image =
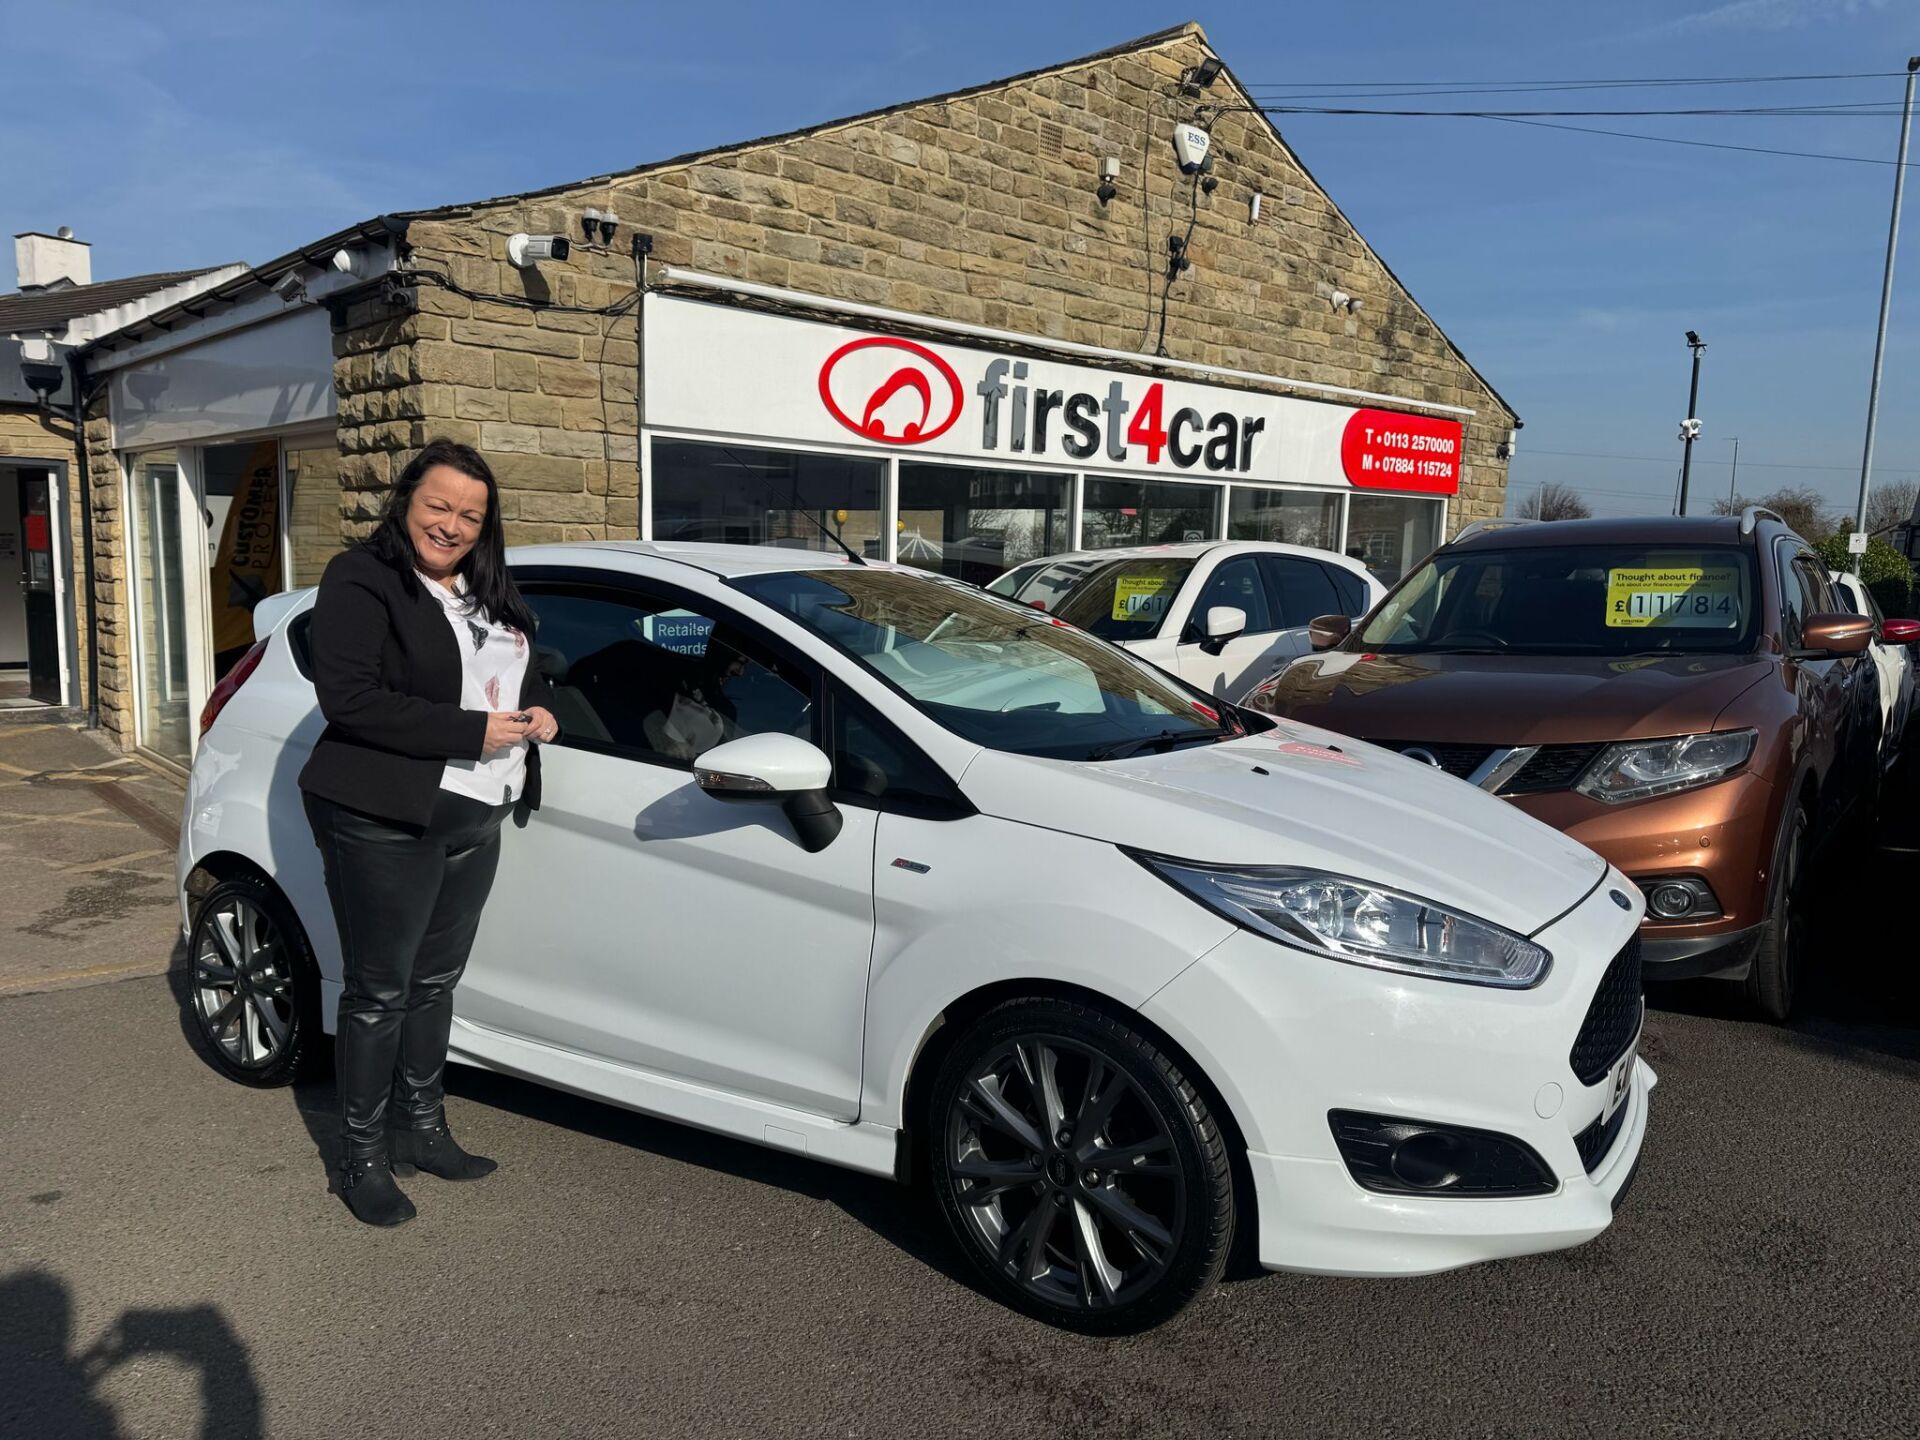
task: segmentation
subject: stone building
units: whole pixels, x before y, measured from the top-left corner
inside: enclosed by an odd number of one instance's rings
[[[475,443],[497,467],[510,542],[635,538],[829,544],[820,529],[871,554],[982,580],[1037,554],[1084,547],[1223,537],[1289,540],[1357,552],[1389,580],[1464,521],[1501,512],[1514,415],[1358,234],[1191,24],[1011,80],[527,194],[384,217],[343,230],[87,346],[98,713],[123,742],[184,764],[200,702],[252,637],[250,607],[262,592],[312,583],[333,550],[369,527],[391,478],[430,436]],[[1208,168],[1182,171],[1175,134],[1205,131]]]

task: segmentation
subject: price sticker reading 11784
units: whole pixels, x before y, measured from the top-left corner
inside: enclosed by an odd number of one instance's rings
[[[1652,567],[1609,570],[1605,624],[1612,628],[1670,627],[1736,629],[1742,624],[1739,570],[1734,567]]]

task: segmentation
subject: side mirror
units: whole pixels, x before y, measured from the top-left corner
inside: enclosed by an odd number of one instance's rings
[[[1920,621],[1909,619],[1886,619],[1881,625],[1881,639],[1883,643],[1891,645],[1905,645],[1920,640]]]
[[[1246,631],[1248,623],[1247,613],[1238,607],[1214,606],[1207,610],[1204,620],[1205,635],[1201,643],[1204,652],[1218,655],[1230,641]]]
[[[1873,636],[1873,623],[1870,617],[1848,613],[1821,613],[1808,616],[1802,625],[1801,654],[1840,656],[1858,655],[1866,650]]]
[[[1316,652],[1330,649],[1340,644],[1350,635],[1352,628],[1352,619],[1344,615],[1332,614],[1314,618],[1308,624],[1308,636],[1311,649]]]
[[[745,737],[714,747],[695,759],[695,781],[708,796],[732,802],[778,802],[793,826],[804,849],[815,854],[836,839],[843,825],[842,815],[827,794],[832,769],[829,757],[812,744],[794,736],[772,733]]]

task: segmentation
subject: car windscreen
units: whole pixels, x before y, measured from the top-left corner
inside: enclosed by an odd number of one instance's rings
[[[1129,654],[1031,608],[952,580],[876,568],[842,567],[827,571],[788,572],[735,578],[731,586],[798,622],[862,666],[939,724],[974,743],[1013,753],[1069,759],[1099,759],[1143,741],[1159,748],[1214,739],[1227,731],[1215,706],[1170,676]]]
[[[1194,565],[1193,559],[1146,554],[1120,558],[1063,560],[1021,568],[993,582],[988,589],[1056,616],[1105,639],[1116,641],[1147,639],[1154,636]]]
[[[1741,653],[1753,647],[1759,624],[1759,597],[1750,550],[1729,546],[1570,545],[1441,551],[1391,594],[1346,647],[1385,653],[1429,653],[1649,655]]]

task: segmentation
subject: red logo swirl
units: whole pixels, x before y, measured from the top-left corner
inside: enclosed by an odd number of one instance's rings
[[[958,421],[965,397],[959,376],[947,362],[923,345],[896,337],[874,336],[853,340],[831,353],[819,371],[819,393],[825,408],[841,425],[869,440],[894,445],[923,444],[946,432]],[[901,352],[897,355],[870,355],[851,365],[841,363],[849,357],[869,350]],[[883,410],[900,396],[910,396],[909,403],[893,408],[891,429]],[[884,363],[875,367],[874,360],[896,362],[889,371]],[[858,406],[859,418],[848,412]]]

